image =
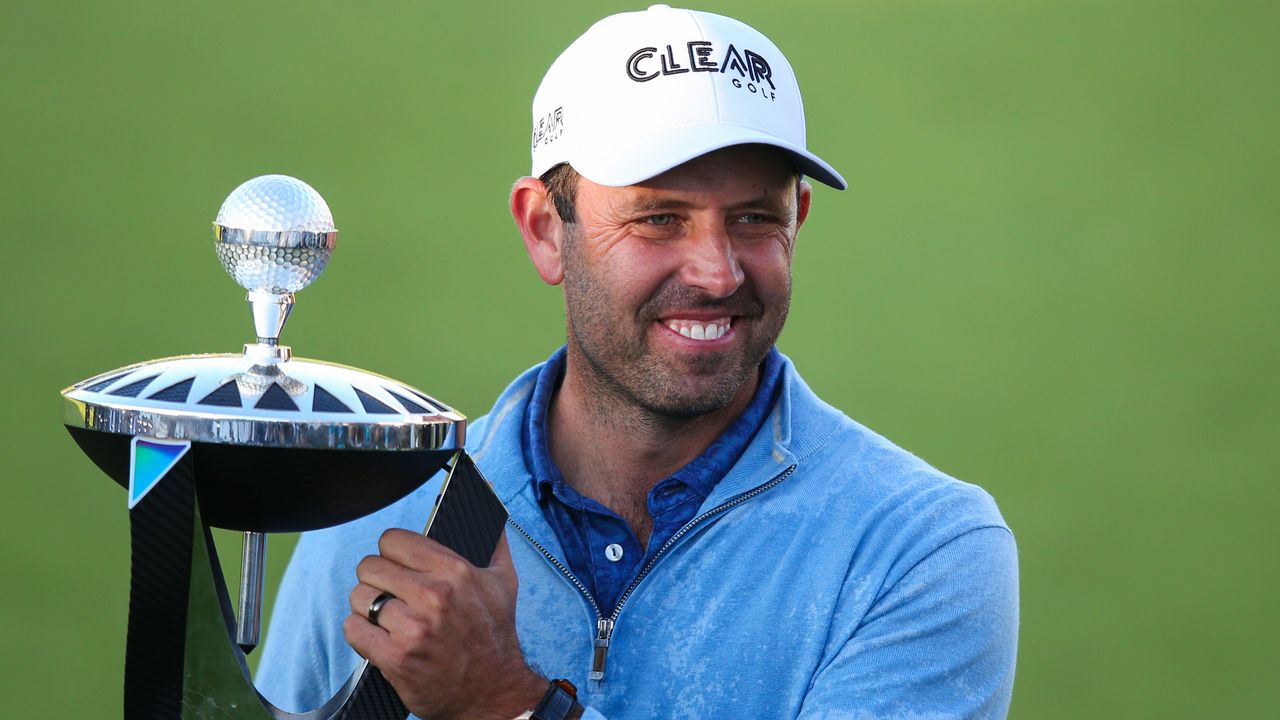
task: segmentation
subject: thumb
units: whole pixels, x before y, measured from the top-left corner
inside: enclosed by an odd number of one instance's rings
[[[496,573],[514,590],[518,586],[518,581],[505,531],[500,536],[489,564],[488,568]]]

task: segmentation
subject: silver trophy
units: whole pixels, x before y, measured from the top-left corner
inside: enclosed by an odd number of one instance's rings
[[[226,272],[247,291],[257,338],[238,354],[187,355],[139,363],[90,378],[63,390],[65,424],[78,445],[105,473],[127,489],[131,526],[132,568],[124,702],[126,718],[357,720],[402,720],[408,713],[382,675],[367,663],[356,669],[345,687],[321,707],[300,715],[280,711],[255,691],[244,656],[259,643],[266,533],[310,530],[346,522],[382,508],[412,492],[441,470],[448,472],[424,532],[481,566],[487,565],[506,519],[505,511],[464,451],[465,417],[414,387],[352,367],[295,358],[279,339],[298,292],[316,279],[330,261],[337,234],[328,204],[309,184],[285,175],[266,175],[244,182],[225,200],[214,223],[215,250]],[[239,601],[232,607],[209,531],[212,526],[244,532]]]

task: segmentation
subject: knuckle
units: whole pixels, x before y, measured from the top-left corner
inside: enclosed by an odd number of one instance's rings
[[[456,577],[450,577],[439,583],[436,587],[436,591],[439,598],[446,604],[452,603],[458,595],[458,581]]]
[[[430,626],[426,620],[419,620],[410,624],[406,627],[403,634],[404,648],[407,654],[409,648],[417,648],[430,644],[433,634]]]
[[[474,567],[466,560],[455,553],[450,553],[444,556],[443,565],[447,572],[452,576],[462,576],[468,574]]]
[[[425,611],[430,612],[438,612],[447,602],[451,593],[446,586],[439,583],[424,583],[419,586],[417,593],[418,598]]]

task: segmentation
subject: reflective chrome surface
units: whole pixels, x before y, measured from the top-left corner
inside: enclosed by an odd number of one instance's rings
[[[243,534],[242,557],[237,618],[236,642],[245,653],[249,652],[259,644],[261,629],[261,619],[267,536],[263,533],[249,531]]]
[[[243,349],[243,356],[256,363],[273,364],[289,360],[293,357],[291,347],[276,344],[259,342],[255,344],[244,344]]]
[[[273,231],[238,228],[224,226],[214,222],[214,238],[219,244],[240,245],[251,245],[264,247],[332,250],[336,245],[337,230],[322,232],[298,231]]]
[[[292,292],[280,294],[250,291],[245,298],[250,305],[255,327],[255,333],[259,345],[274,346],[278,345],[279,337],[294,305],[295,297]],[[246,353],[250,352],[246,346]]]
[[[63,390],[65,424],[103,432],[233,445],[360,450],[428,450],[461,448],[466,417],[420,391],[386,377],[344,366],[303,359],[291,359],[274,364],[261,364],[243,356],[227,354],[176,357],[141,363],[90,378]]]

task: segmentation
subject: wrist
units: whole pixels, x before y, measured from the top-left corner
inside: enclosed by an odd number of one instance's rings
[[[490,720],[511,720],[523,712],[535,707],[547,691],[549,680],[528,667],[516,677],[496,688],[482,701],[483,709],[474,705],[465,716]]]

